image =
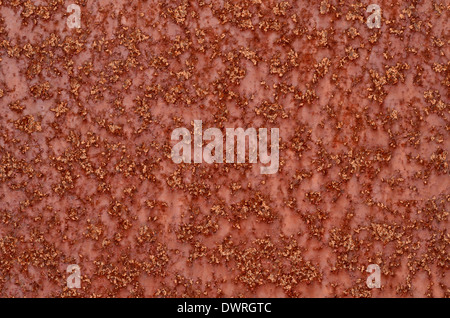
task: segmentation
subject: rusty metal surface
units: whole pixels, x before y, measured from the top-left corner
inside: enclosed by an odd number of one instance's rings
[[[379,1],[382,12],[381,28],[369,29],[366,23],[368,2],[340,1],[73,1],[81,7],[81,28],[68,29],[68,1],[0,1],[0,297],[450,297],[448,216],[450,193],[448,160],[449,140],[449,5],[444,1]],[[275,175],[261,175],[257,164],[174,164],[170,157],[172,131],[179,127],[191,127],[194,119],[203,120],[203,127],[276,127],[280,129],[280,169]],[[382,273],[380,290],[366,287],[368,264],[378,264]],[[79,264],[82,276],[80,289],[67,288],[67,265]]]

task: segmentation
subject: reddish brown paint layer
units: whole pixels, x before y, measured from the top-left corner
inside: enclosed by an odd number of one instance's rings
[[[367,1],[357,6],[353,1],[75,1],[82,9],[81,30],[68,30],[66,8],[72,1],[0,1],[0,296],[5,297],[108,297],[255,297],[449,297],[449,137],[449,6],[440,1],[378,2],[382,9],[382,28],[370,30],[365,25]],[[274,175],[261,175],[257,164],[177,165],[170,160],[170,134],[175,127],[192,127],[193,119],[201,119],[204,127],[280,127],[280,171]],[[365,286],[367,265],[377,263],[382,269],[382,289],[372,291]],[[66,266],[79,263],[83,277],[81,290],[66,288]]]

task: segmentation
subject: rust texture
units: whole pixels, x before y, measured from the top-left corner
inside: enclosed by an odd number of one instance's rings
[[[382,11],[381,29],[366,26],[368,1],[275,1],[257,0],[235,1],[124,1],[0,0],[0,297],[450,297],[449,214],[450,189],[449,172],[450,5],[445,1],[378,1]],[[172,130],[181,126],[192,130],[194,119],[202,120],[204,128],[264,127],[280,129],[280,170],[274,175],[260,175],[258,164],[176,164],[170,159]],[[381,269],[381,289],[369,289],[366,284],[368,264],[378,264]],[[68,289],[66,267],[77,263],[81,269],[81,289]],[[66,23],[70,2],[81,7],[81,28],[69,29]]]

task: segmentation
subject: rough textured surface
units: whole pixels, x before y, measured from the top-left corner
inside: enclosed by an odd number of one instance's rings
[[[366,24],[368,1],[160,1],[44,1],[0,0],[0,297],[54,296],[59,297],[223,297],[449,297],[449,166],[449,4],[444,1],[379,1],[382,11],[381,29],[369,29]],[[280,127],[280,171],[273,175],[260,175],[258,164],[174,164],[170,157],[172,129],[191,126],[194,119],[203,119],[203,127]],[[72,2],[81,6],[81,29],[68,29],[66,7]],[[66,288],[67,265],[79,264],[82,276],[81,289]],[[382,289],[369,289],[366,285],[368,264],[380,265]]]

